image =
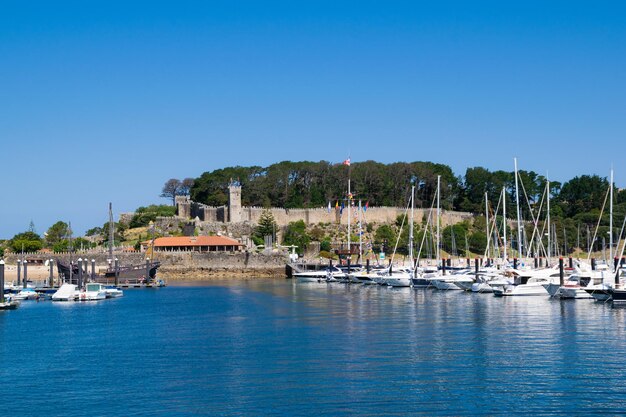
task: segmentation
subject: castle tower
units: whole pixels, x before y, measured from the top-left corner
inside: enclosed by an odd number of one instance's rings
[[[229,216],[228,221],[231,223],[238,223],[242,221],[242,214],[241,191],[241,185],[237,182],[231,181],[229,188],[229,208],[228,206]]]
[[[189,196],[176,196],[175,199],[177,216],[185,218],[191,218],[191,204]]]

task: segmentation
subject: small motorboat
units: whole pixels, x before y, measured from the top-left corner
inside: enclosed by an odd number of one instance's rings
[[[107,298],[107,292],[105,287],[103,284],[95,283],[87,283],[84,290],[78,293],[78,301],[94,301],[103,300]]]
[[[123,296],[124,295],[123,291],[118,288],[114,286],[106,286],[105,288],[106,298],[118,298]]]
[[[20,304],[21,303],[17,300],[13,300],[9,298],[6,298],[4,302],[0,303],[0,310],[13,310],[18,308]]]
[[[32,288],[24,288],[21,290],[16,294],[12,297],[16,300],[36,300],[39,298],[39,294]]]

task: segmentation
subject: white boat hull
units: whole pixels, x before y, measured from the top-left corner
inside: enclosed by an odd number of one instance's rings
[[[295,280],[299,283],[317,283],[321,281],[326,279],[324,276],[324,278],[312,276],[297,276]]]
[[[534,285],[520,284],[522,285],[503,287],[499,287],[493,288],[494,295],[499,296],[547,296],[549,295],[547,291],[543,286],[539,285]]]
[[[437,279],[439,280],[431,280],[432,284],[436,289],[445,291],[454,290],[461,290],[461,288],[456,285],[454,281],[452,281]]]
[[[388,285],[392,287],[409,287],[411,284],[411,279],[408,277],[390,277],[386,279]]]

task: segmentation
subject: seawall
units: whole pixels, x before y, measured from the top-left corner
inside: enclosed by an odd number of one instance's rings
[[[154,258],[162,263],[157,276],[168,281],[190,281],[229,278],[259,278],[278,277],[283,278],[288,257],[286,253],[279,253],[263,254],[247,252],[225,253],[211,252],[207,253],[191,252],[171,252],[167,253],[158,253]],[[69,254],[35,253],[31,253],[23,255],[29,265],[29,271],[39,268],[49,259],[60,259],[65,262],[69,262]],[[93,258],[96,262],[96,270],[101,271],[107,268],[108,262],[108,254],[100,252],[84,252],[72,254],[72,258],[75,262],[78,258],[88,259],[90,265]],[[142,253],[114,253],[120,265],[137,264],[146,262]],[[17,262],[21,255],[13,254],[7,254],[4,259],[8,270],[14,270]],[[57,272],[55,267],[54,273],[56,277]]]

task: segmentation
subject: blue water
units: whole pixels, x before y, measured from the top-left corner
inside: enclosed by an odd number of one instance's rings
[[[19,310],[0,312],[0,405],[15,415],[242,415],[422,415],[499,414],[626,414],[626,310],[591,301],[552,301],[542,297],[500,299],[484,294],[319,284],[298,284],[285,280],[215,282],[202,286],[173,286],[156,290],[127,290],[124,298],[93,303],[24,302]]]

